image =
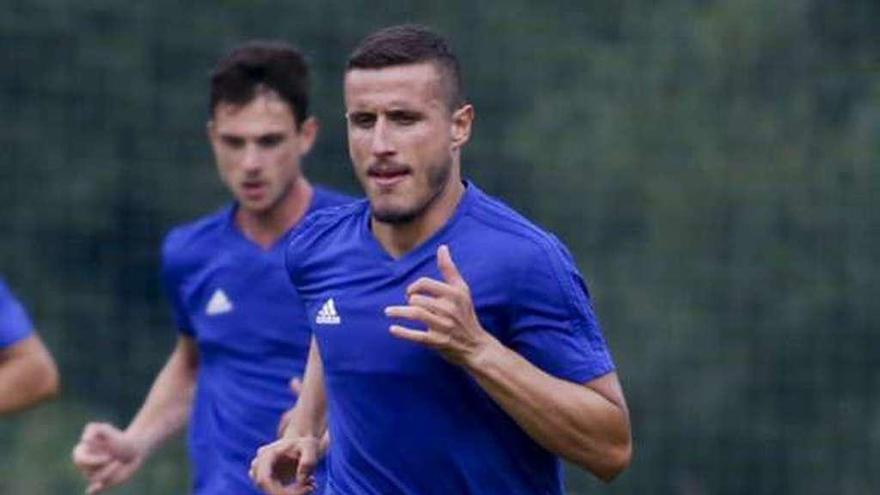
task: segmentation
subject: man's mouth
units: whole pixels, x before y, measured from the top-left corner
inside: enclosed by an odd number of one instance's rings
[[[245,196],[250,198],[261,196],[266,187],[266,183],[261,181],[247,181],[242,183],[242,189]]]
[[[390,187],[404,180],[407,176],[411,175],[411,171],[409,167],[404,165],[390,164],[376,165],[369,167],[367,174],[370,180],[382,187]]]

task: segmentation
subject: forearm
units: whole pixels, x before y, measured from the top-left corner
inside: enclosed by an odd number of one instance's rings
[[[603,480],[610,480],[630,463],[631,443],[628,415],[622,395],[611,393],[604,395],[589,387],[556,378],[537,368],[520,355],[493,339],[480,352],[462,364],[489,395],[506,411],[531,438],[548,450],[592,472]],[[614,385],[619,392],[616,376],[611,376]]]
[[[326,400],[324,387],[323,366],[318,347],[314,337],[311,344],[306,368],[303,379],[303,386],[295,407],[290,421],[284,433],[285,437],[297,437],[308,436],[319,438],[323,435],[326,429]]]
[[[169,437],[181,430],[188,420],[192,405],[198,369],[198,354],[191,338],[181,337],[174,351],[154,382],[141,408],[125,431],[147,453],[151,452]]]
[[[35,334],[9,348],[0,352],[0,415],[25,409],[56,394],[59,387],[59,380],[57,368],[51,356]]]

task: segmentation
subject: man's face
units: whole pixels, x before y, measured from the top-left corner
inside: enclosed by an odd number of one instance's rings
[[[349,151],[356,174],[371,204],[373,217],[382,223],[406,223],[418,217],[427,210],[447,185],[460,180],[458,158],[461,146],[468,140],[473,109],[467,105],[451,113],[439,72],[431,62],[377,69],[352,69],[345,75],[345,97]]]
[[[242,106],[221,102],[215,107],[213,119],[209,124],[209,135],[220,176],[235,198],[244,212],[262,215],[270,214],[286,200],[292,187],[301,176],[300,160],[312,148],[318,125],[311,119],[305,120],[298,130],[291,107],[270,90],[260,91],[254,99]]]

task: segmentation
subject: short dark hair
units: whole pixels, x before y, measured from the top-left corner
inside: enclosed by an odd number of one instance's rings
[[[451,48],[443,37],[426,26],[414,24],[404,24],[384,28],[369,35],[361,41],[349,58],[346,70],[361,69],[378,69],[395,66],[415,64],[425,62],[431,62],[438,68],[446,87],[449,107],[453,109],[465,103],[462,77],[458,60]]]
[[[289,105],[298,126],[309,117],[309,101],[310,79],[308,65],[303,54],[295,47],[285,42],[279,41],[253,40],[237,46],[218,62],[211,74],[210,87],[209,111],[212,116],[220,102],[243,106],[253,100],[261,89],[272,89],[284,101]]]

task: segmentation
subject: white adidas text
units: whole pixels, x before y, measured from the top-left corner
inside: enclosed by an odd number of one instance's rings
[[[337,312],[333,298],[329,298],[324,304],[317,314],[315,321],[318,324],[329,325],[337,325],[341,323],[341,318]]]

